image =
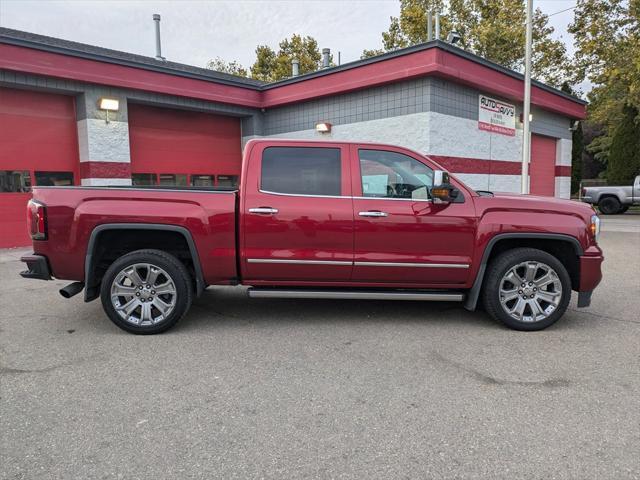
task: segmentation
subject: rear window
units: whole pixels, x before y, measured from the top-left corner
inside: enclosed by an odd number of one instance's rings
[[[341,164],[340,149],[319,147],[269,147],[264,150],[262,160],[261,190],[278,193],[326,196],[341,196]]]

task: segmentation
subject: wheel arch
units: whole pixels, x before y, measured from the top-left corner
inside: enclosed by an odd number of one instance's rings
[[[184,227],[174,225],[135,223],[115,223],[111,224],[102,224],[97,226],[92,230],[87,247],[84,269],[85,273],[85,288],[84,299],[86,303],[99,297],[100,287],[100,283],[96,281],[96,250],[102,234],[111,231],[159,231],[170,232],[183,238],[186,243],[193,266],[195,280],[196,296],[200,295],[206,286],[197,249],[190,231]],[[147,248],[153,248],[152,245]]]
[[[569,235],[562,234],[530,233],[506,233],[496,235],[490,239],[485,248],[482,256],[481,263],[472,286],[468,293],[464,306],[467,310],[475,310],[482,287],[487,266],[494,253],[499,251],[500,242],[506,242],[515,241],[522,244],[516,246],[533,246],[526,243],[529,242],[562,242],[562,245],[570,246],[575,255],[576,261],[575,268],[579,269],[578,257],[584,254],[582,246],[576,238]],[[571,273],[571,269],[568,269],[572,282],[576,281],[579,274],[578,270]]]

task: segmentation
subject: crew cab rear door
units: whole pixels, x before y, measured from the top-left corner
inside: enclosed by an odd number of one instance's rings
[[[354,236],[354,268],[352,281],[385,284],[402,284],[429,287],[462,285],[468,280],[474,246],[475,214],[471,198],[466,198],[463,202],[440,205],[432,203],[429,192],[433,184],[433,169],[426,163],[425,159],[403,149],[391,147],[377,147],[366,145],[353,145],[351,154],[352,158],[355,227]]]
[[[348,145],[327,143],[319,144],[283,142],[258,142],[249,153],[243,181],[243,195],[241,199],[242,228],[241,233],[241,269],[244,282],[254,284],[279,282],[296,284],[349,281],[353,264],[353,212]]]

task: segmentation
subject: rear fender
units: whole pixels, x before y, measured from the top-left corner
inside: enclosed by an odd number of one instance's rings
[[[99,296],[99,289],[94,286],[95,266],[95,250],[99,237],[101,233],[109,230],[142,230],[169,231],[181,234],[186,240],[192,259],[196,276],[196,295],[200,296],[206,286],[197,250],[191,234],[186,228],[173,225],[133,223],[113,224],[102,224],[93,229],[89,241],[85,261],[85,286],[86,284],[84,299],[86,303],[95,299]]]

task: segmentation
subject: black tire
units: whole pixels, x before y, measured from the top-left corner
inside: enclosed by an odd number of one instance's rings
[[[611,215],[620,213],[622,206],[619,200],[615,197],[610,196],[604,198],[600,200],[598,204],[598,208],[601,213],[605,215]]]
[[[623,214],[629,210],[629,205],[623,205],[620,210],[619,213],[619,214]]]
[[[568,306],[571,296],[571,282],[568,272],[560,261],[555,257],[546,252],[532,248],[517,248],[503,252],[492,260],[486,271],[482,297],[485,308],[492,318],[501,322],[513,329],[523,331],[537,331],[547,328],[563,316]],[[514,318],[505,310],[500,300],[500,289],[503,278],[512,268],[525,262],[537,262],[549,267],[554,270],[561,285],[561,290],[559,303],[551,313],[541,320],[529,321],[521,321]],[[520,301],[519,297],[515,302]],[[531,307],[526,307],[530,311]]]
[[[192,280],[187,269],[175,256],[159,250],[148,249],[134,251],[124,255],[113,262],[107,270],[102,280],[101,289],[101,299],[104,311],[116,325],[127,332],[144,335],[161,333],[173,327],[186,313],[190,307],[193,297]],[[147,264],[163,271],[160,275],[161,281],[167,277],[174,292],[162,298],[169,298],[173,309],[162,319],[154,323],[137,325],[128,320],[121,317],[111,299],[111,291],[117,276],[127,268],[137,264]],[[141,310],[136,309],[131,315],[143,317]],[[149,306],[150,311],[154,310],[159,317],[162,313],[154,307]],[[152,292],[155,296],[156,291],[150,291],[149,296]],[[158,297],[162,296],[159,291]],[[149,268],[147,275],[151,272]],[[131,300],[135,300],[132,296]]]

